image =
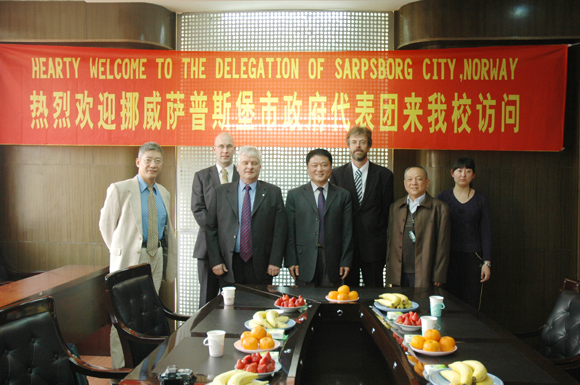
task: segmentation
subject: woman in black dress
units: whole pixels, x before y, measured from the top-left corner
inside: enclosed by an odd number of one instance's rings
[[[490,279],[491,271],[491,225],[489,203],[486,196],[472,187],[472,180],[476,177],[474,159],[463,157],[456,160],[450,173],[456,183],[454,188],[440,192],[437,198],[448,204],[451,215],[451,252],[447,278],[446,290],[464,301],[479,311],[483,289],[483,283]]]

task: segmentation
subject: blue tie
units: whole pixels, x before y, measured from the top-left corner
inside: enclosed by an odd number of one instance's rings
[[[319,224],[319,233],[318,242],[323,248],[324,246],[324,213],[325,207],[324,188],[319,186],[318,191],[319,191],[318,202]]]

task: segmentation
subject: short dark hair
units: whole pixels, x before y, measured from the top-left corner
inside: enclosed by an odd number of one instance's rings
[[[475,163],[473,159],[469,157],[459,157],[454,163],[451,171],[453,172],[458,169],[463,168],[471,169],[475,174],[476,172],[476,168]]]
[[[372,131],[366,127],[362,126],[354,126],[348,131],[346,139],[347,145],[348,147],[350,144],[350,137],[354,135],[358,135],[361,134],[366,136],[367,138],[368,146],[371,147],[372,145]]]
[[[322,156],[327,157],[331,165],[332,165],[332,156],[329,151],[326,150],[321,148],[319,148],[311,151],[307,154],[306,158],[306,162],[307,166],[309,164],[309,160],[314,156]]]

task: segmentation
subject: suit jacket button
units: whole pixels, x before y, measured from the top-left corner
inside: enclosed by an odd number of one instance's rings
[[[236,239],[237,235],[233,235],[235,236],[232,238]]]
[[[402,246],[399,246],[399,249],[402,249]]]
[[[138,249],[137,254],[140,254],[141,250],[139,250]]]

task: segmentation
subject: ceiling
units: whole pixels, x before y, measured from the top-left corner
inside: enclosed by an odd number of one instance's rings
[[[405,4],[415,1],[416,0],[314,0],[310,1],[294,0],[156,0],[144,2],[157,4],[177,13],[202,12],[229,12],[252,11],[293,10],[316,10],[381,11],[395,11]],[[91,3],[110,3],[112,0],[85,0]],[[143,2],[143,0],[117,0],[113,2]]]

